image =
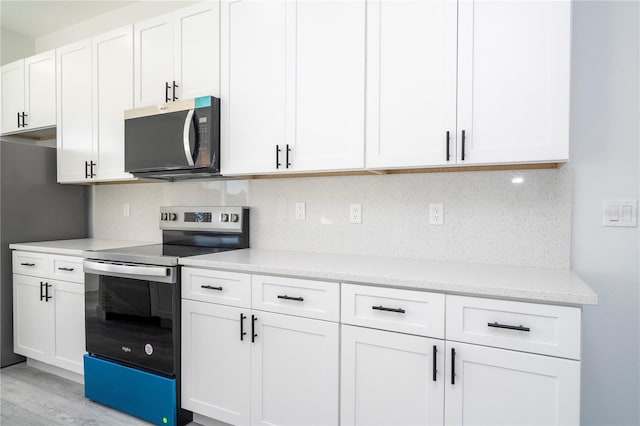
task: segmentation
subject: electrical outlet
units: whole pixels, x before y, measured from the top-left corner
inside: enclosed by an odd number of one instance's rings
[[[361,204],[351,204],[350,207],[350,223],[357,224],[361,224],[362,222],[362,208]]]
[[[302,221],[306,220],[306,206],[305,202],[296,202],[295,205],[295,219],[301,221]]]
[[[429,203],[429,214],[430,212],[429,220],[429,224],[434,225],[443,225],[444,221],[444,211],[442,203]]]
[[[130,204],[128,203],[124,203],[123,206],[123,216],[125,217],[129,217],[130,215]]]

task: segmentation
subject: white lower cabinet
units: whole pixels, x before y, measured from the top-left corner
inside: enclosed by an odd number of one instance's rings
[[[222,286],[222,296],[226,292],[243,295],[240,299],[216,299],[237,306],[227,306],[217,303],[208,303],[212,299],[189,290],[202,283],[201,276],[211,276],[213,280],[218,274],[207,271],[190,268],[182,281],[183,295],[196,300],[182,299],[182,378],[181,397],[182,407],[202,416],[232,424],[243,425],[337,425],[339,421],[339,323],[257,310],[249,308],[251,299],[250,280],[238,279],[243,274],[234,274],[235,280],[228,279]]]
[[[84,311],[84,286],[80,284],[14,274],[14,351],[21,355],[83,375],[83,356],[85,352]]]
[[[444,342],[440,340],[393,332],[343,325],[341,344],[341,425],[413,425],[442,424],[444,417],[444,357]]]
[[[580,397],[580,362],[566,359],[447,341],[446,373],[452,375],[445,388],[445,421],[447,425],[579,425]]]

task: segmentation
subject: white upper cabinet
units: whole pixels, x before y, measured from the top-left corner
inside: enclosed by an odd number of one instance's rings
[[[364,167],[364,117],[365,63],[365,1],[299,1],[291,5],[295,8],[295,122],[295,139],[290,157],[291,168],[296,171],[319,171],[325,169],[354,169]]]
[[[72,183],[131,180],[133,176],[124,172],[124,111],[133,107],[133,26],[127,26],[87,40],[57,49],[58,107],[57,144],[58,152],[58,183]]]
[[[253,1],[231,1],[222,3],[221,40],[221,168],[222,174],[262,173],[276,170],[276,152],[278,145],[286,143],[287,109],[286,101],[287,97],[286,72],[288,59],[286,50],[287,30],[286,22],[288,2],[280,1],[257,2]]]
[[[295,172],[362,168],[364,143],[365,13],[364,1],[343,2],[333,1],[271,1],[267,2],[232,1],[223,3],[221,31],[221,138],[222,173],[230,175],[286,171]]]
[[[568,159],[570,69],[570,37],[571,3],[566,1],[470,1],[460,0],[459,6],[458,120],[458,164],[483,164],[562,161]],[[462,155],[462,131],[465,131],[464,159]]]
[[[387,168],[455,164],[456,102],[457,2],[448,0],[432,1],[398,1],[377,0],[367,2],[367,136],[366,163],[368,168]],[[447,132],[449,132],[449,156],[447,159]]]
[[[160,104],[180,99],[185,99],[201,96],[219,96],[219,37],[220,5],[219,1],[210,1],[137,23],[134,28],[135,107]]]
[[[1,70],[2,80],[2,133],[25,131],[56,125],[56,62],[55,51],[51,50],[47,52],[14,62],[3,66]]]
[[[93,100],[93,150],[97,171],[97,178],[101,180],[114,180],[133,179],[132,175],[124,172],[124,111],[133,108],[133,32],[132,26],[128,26],[93,38],[92,42],[93,62],[92,70]]]
[[[91,47],[91,39],[86,40],[56,49],[57,79],[57,174],[58,182],[82,182],[88,180],[92,173],[91,163],[93,156],[93,125],[91,68],[92,64]]]

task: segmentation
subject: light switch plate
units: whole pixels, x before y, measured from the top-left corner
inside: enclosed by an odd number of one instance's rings
[[[296,220],[302,221],[306,220],[306,203],[304,202],[296,202],[295,205],[295,216]]]
[[[608,199],[603,201],[602,225],[608,227],[637,227],[637,208],[638,200],[626,199]]]

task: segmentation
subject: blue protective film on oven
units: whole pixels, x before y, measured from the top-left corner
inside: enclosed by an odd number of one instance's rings
[[[195,108],[198,108],[211,107],[211,97],[209,96],[202,96],[204,97],[199,97],[195,98]]]
[[[177,407],[176,380],[164,377],[101,359],[85,354],[84,361],[85,397],[91,400],[143,419],[160,426],[175,426],[177,422]]]

